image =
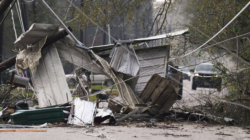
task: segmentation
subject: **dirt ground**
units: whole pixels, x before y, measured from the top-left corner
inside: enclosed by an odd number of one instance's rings
[[[2,140],[6,139],[11,140],[81,140],[85,139],[92,140],[99,140],[103,139],[116,140],[144,140],[148,139],[165,140],[165,139],[172,140],[250,140],[250,132],[249,130],[238,127],[219,125],[208,125],[197,123],[191,123],[185,122],[168,124],[161,122],[155,124],[157,127],[145,125],[144,123],[137,123],[129,125],[117,126],[101,126],[86,128],[61,127],[43,128],[40,129],[48,131],[44,132],[0,132],[0,139]]]

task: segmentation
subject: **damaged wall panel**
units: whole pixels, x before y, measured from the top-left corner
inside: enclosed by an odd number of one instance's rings
[[[114,53],[111,60],[110,65],[116,72],[120,72],[126,74],[130,76],[136,76],[138,74],[140,67],[140,65],[137,57],[134,50],[133,46],[128,47],[125,45],[117,47],[114,48]]]
[[[71,36],[67,36],[67,37],[56,42],[55,45],[57,48],[60,58],[65,60],[79,67],[81,67],[89,71],[96,73],[107,75],[103,70],[103,68],[102,68],[94,62],[92,61],[87,52],[83,50],[76,47],[75,46],[76,43],[69,37]]]
[[[29,30],[19,36],[17,40],[14,42],[15,48],[20,49],[27,49],[28,46],[38,42],[39,41],[45,38],[45,37],[49,37],[53,35],[57,32],[59,27],[58,25],[48,24],[39,23],[35,23],[30,26]]]
[[[134,93],[130,87],[131,86],[129,86],[125,83],[121,77],[117,76],[116,75],[112,70],[110,66],[106,60],[105,62],[105,60],[94,53],[92,51],[92,54],[101,64],[105,70],[109,75],[115,83],[116,84],[121,97],[125,105],[128,105],[135,106],[135,104],[140,104],[142,103],[139,99]]]
[[[67,83],[66,80],[64,71],[57,50],[55,46],[50,46],[52,47],[47,48],[42,51],[42,57],[39,62],[39,64],[32,72],[31,70],[33,84],[38,95],[38,99],[39,105],[40,107],[44,107],[49,106],[61,104],[71,101],[72,101],[72,97]]]
[[[135,93],[141,93],[141,92],[144,88],[149,80],[153,74],[157,74],[163,77],[164,77],[165,68],[164,66],[166,55],[167,47],[170,47],[168,46],[160,46],[156,47],[140,49],[136,50],[136,53],[139,59],[140,63],[140,72],[139,70],[140,76],[136,85],[135,89]],[[160,65],[162,66],[159,66]]]

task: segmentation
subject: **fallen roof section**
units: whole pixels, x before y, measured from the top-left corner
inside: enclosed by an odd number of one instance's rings
[[[58,31],[59,27],[58,25],[50,24],[49,24],[36,23],[32,24],[28,31],[27,31],[19,36],[17,40],[14,43],[16,49],[27,49],[28,46],[33,45],[46,37],[49,37],[53,35]]]
[[[184,34],[188,32],[190,30],[188,29],[184,29],[182,30],[176,31],[160,35],[154,36],[143,38],[134,39],[126,40],[122,40],[116,43],[121,44],[137,44],[145,42],[152,41],[160,39],[163,39],[168,37],[172,37]],[[95,46],[89,48],[91,49],[95,52],[99,52],[109,50],[113,48],[116,44],[108,44],[110,45],[107,45]]]
[[[79,67],[81,67],[89,71],[96,73],[107,75],[104,71],[102,67],[97,64],[94,60],[90,58],[89,54],[85,51],[79,48],[75,47],[76,42],[68,35],[68,36],[63,39],[60,40],[53,44],[57,47],[57,48],[59,55],[60,58]]]

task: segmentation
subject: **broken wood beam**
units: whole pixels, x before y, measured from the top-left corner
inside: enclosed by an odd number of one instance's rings
[[[0,4],[0,18],[2,16],[12,2],[14,0],[2,0]]]
[[[58,31],[58,32],[51,36],[47,38],[46,42],[43,47],[42,49],[43,49],[51,45],[57,41],[67,36],[68,35],[67,31],[63,29],[63,30]],[[1,72],[13,66],[14,64],[15,66],[16,61],[16,57],[18,55],[13,56],[10,58],[6,60],[1,63],[0,64],[0,72]],[[71,31],[72,31],[72,28],[70,27],[67,28]]]

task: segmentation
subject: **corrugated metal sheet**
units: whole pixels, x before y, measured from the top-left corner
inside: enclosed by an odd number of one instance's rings
[[[190,30],[188,29],[184,29],[182,30],[174,31],[172,32],[160,35],[153,36],[144,38],[133,39],[127,40],[119,40],[121,41],[116,43],[120,44],[118,43],[123,44],[138,44],[144,42],[155,41],[153,40],[163,39],[168,37],[172,37],[176,36],[181,35],[188,32]],[[89,48],[93,50],[96,52],[104,51],[107,50],[111,49],[116,45],[114,44],[110,44],[108,45],[95,46]]]
[[[88,124],[92,124],[94,119],[94,114],[96,106],[96,103],[94,102],[85,101],[80,99],[81,98],[76,98],[74,101],[74,116],[76,116],[71,118],[73,119],[69,120],[69,124],[82,125]]]
[[[28,31],[27,31],[19,36],[19,37],[14,43],[15,47],[18,49],[27,49],[28,45],[33,45],[39,41],[54,34],[58,31],[58,25],[48,24],[35,23],[33,24],[32,24]]]
[[[76,47],[75,46],[76,42],[69,36],[68,36],[65,38],[60,40],[55,43],[54,43],[57,48],[60,58],[65,60],[79,67],[81,67],[89,71],[91,71],[95,73],[103,74],[108,75],[102,70],[104,69],[100,66],[90,58],[88,53],[85,51]]]
[[[72,99],[71,93],[67,84],[65,75],[60,58],[59,57],[57,50],[55,46],[51,46],[47,48],[45,48],[42,52],[42,57],[39,61],[39,65],[33,70],[31,72],[31,77],[36,93],[37,91],[38,97],[39,107],[43,107],[56,105],[66,103],[73,100]]]
[[[122,46],[114,48],[114,53],[111,60],[110,65],[116,72],[120,72],[124,74],[126,74],[130,76],[136,76],[138,74],[140,66],[138,59],[134,51],[133,46],[132,47],[128,47],[125,45]]]
[[[125,83],[122,78],[116,75],[112,70],[109,64],[109,63],[99,56],[92,52],[93,55],[99,62],[102,66],[106,72],[110,76],[117,86],[119,93],[119,94],[122,99],[124,104],[127,105],[135,106],[135,104],[140,104],[142,103],[139,99],[134,93],[130,87],[130,86]]]
[[[141,93],[141,92],[144,88],[149,80],[152,76],[153,74],[157,74],[163,77],[164,77],[165,68],[164,67],[165,60],[167,52],[167,47],[170,47],[168,46],[161,46],[157,47],[153,47],[149,48],[141,49],[136,50],[136,53],[139,59],[140,63],[140,70],[139,72],[140,76],[138,79],[135,89],[135,93]],[[159,66],[160,65],[162,66]]]

